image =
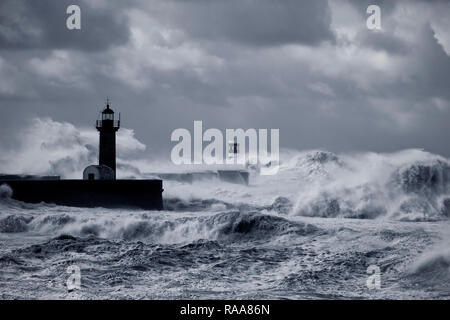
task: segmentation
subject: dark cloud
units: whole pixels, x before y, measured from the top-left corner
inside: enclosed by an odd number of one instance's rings
[[[93,7],[90,2],[77,0],[60,0],[56,1],[48,0],[31,1],[27,0],[1,0],[0,5],[0,49],[59,49],[66,48],[82,50],[104,50],[111,46],[125,43],[129,37],[128,20],[122,15],[123,11],[119,8],[111,6],[107,7]],[[66,26],[66,21],[69,16],[66,12],[67,7],[73,4],[80,6],[81,10],[81,30],[69,30]]]
[[[450,117],[450,58],[445,50],[444,33],[436,31],[435,23],[444,31],[449,11],[444,11],[444,2],[408,1],[366,1],[334,0],[330,9],[327,1],[275,1],[137,0],[132,2],[106,1],[81,2],[83,33],[71,32],[65,29],[66,1],[18,1],[1,1],[0,39],[2,47],[21,50],[0,50],[0,145],[14,148],[17,143],[14,139],[30,118],[48,116],[57,121],[67,121],[78,126],[91,126],[108,95],[111,99],[114,110],[121,112],[124,126],[135,129],[136,136],[148,146],[148,153],[169,155],[171,131],[180,127],[192,129],[193,120],[203,120],[205,128],[280,128],[281,147],[302,148],[324,148],[334,151],[358,150],[389,151],[412,147],[418,147],[450,156],[450,146],[446,141],[450,131],[447,121]],[[382,8],[382,32],[367,31],[365,23],[367,5],[379,3]]]
[[[377,5],[381,8],[382,16],[385,14],[389,15],[401,0],[400,1],[384,0],[348,0],[361,14],[366,15],[366,11],[369,6],[372,5]],[[417,0],[420,1],[422,0]]]
[[[174,8],[166,17],[167,22],[180,28],[192,37],[213,41],[222,41],[239,42],[240,44],[261,46],[287,44],[292,43],[317,44],[323,41],[331,41],[335,37],[330,29],[331,17],[327,0],[304,1],[292,0],[279,1],[269,0],[230,0],[226,1],[214,0],[168,0]]]
[[[409,53],[412,49],[411,45],[406,41],[398,36],[388,31],[386,32],[374,32],[367,29],[359,32],[355,40],[362,46],[371,48],[375,50],[383,50],[388,52],[392,54],[405,55]]]

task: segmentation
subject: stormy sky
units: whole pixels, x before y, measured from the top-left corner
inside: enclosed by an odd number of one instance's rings
[[[408,148],[419,148],[450,157],[450,1],[300,0],[59,0],[0,0],[0,145],[3,151],[15,148],[23,131],[36,118],[49,118],[59,122],[68,122],[77,127],[92,127],[108,96],[114,110],[121,112],[123,127],[134,129],[134,136],[147,146],[146,152],[169,156],[174,143],[169,140],[175,128],[193,129],[193,120],[203,120],[204,128],[280,128],[280,147],[303,150],[321,148],[336,152],[359,151],[387,152]],[[382,31],[371,31],[366,27],[367,7],[371,4],[380,5]],[[72,3],[81,7],[81,30],[67,30],[66,25],[66,9]]]

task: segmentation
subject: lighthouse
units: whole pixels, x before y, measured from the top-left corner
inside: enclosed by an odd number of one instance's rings
[[[114,111],[110,107],[108,99],[107,101],[106,108],[102,111],[101,116],[101,120],[97,120],[96,124],[96,128],[99,132],[100,136],[99,147],[99,165],[103,165],[111,168],[114,172],[114,178],[116,175],[116,133],[120,127],[120,114],[119,116],[119,120],[114,120]]]
[[[0,186],[7,185],[12,191],[11,197],[16,200],[32,203],[39,203],[44,202],[67,206],[93,208],[97,207],[112,208],[137,208],[147,210],[163,210],[162,194],[163,190],[163,181],[159,179],[137,179],[133,177],[116,179],[116,133],[120,127],[120,115],[116,121],[114,112],[110,107],[109,99],[106,106],[100,114],[100,118],[95,122],[95,126],[99,133],[99,163],[95,165],[90,165],[83,170],[83,179],[62,179],[56,177],[21,175],[0,175]]]
[[[118,120],[115,120],[114,112],[110,107],[109,99],[107,100],[105,109],[100,113],[100,119],[96,121],[96,128],[99,132],[99,165],[92,165],[86,168],[83,173],[83,178],[86,180],[115,180],[116,176],[116,133],[120,127],[120,113]]]

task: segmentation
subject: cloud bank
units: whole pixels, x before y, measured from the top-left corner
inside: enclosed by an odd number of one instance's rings
[[[313,1],[223,1],[189,0],[78,1],[70,2],[80,5],[82,13],[82,31],[70,31],[65,28],[65,8],[69,1],[20,1],[4,0],[0,6],[0,145],[6,150],[14,147],[13,141],[26,126],[27,121],[36,117],[51,117],[60,123],[66,121],[78,126],[88,126],[95,119],[107,95],[112,99],[114,109],[121,112],[126,126],[135,130],[136,135],[147,147],[146,154],[170,157],[170,134],[174,129],[182,127],[191,129],[194,120],[203,120],[205,126],[219,128],[279,128],[281,147],[299,149],[324,148],[332,151],[367,150],[387,152],[408,148],[423,148],[431,152],[450,156],[450,145],[445,141],[450,133],[448,122],[450,118],[450,40],[448,30],[450,18],[450,3],[446,1],[361,1],[345,0]],[[382,31],[374,32],[366,28],[366,9],[369,4],[379,4],[382,14]]]

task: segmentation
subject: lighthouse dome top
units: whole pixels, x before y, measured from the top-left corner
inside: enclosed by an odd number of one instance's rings
[[[109,103],[107,103],[106,108],[101,112],[104,114],[114,114],[114,112],[110,107]]]

